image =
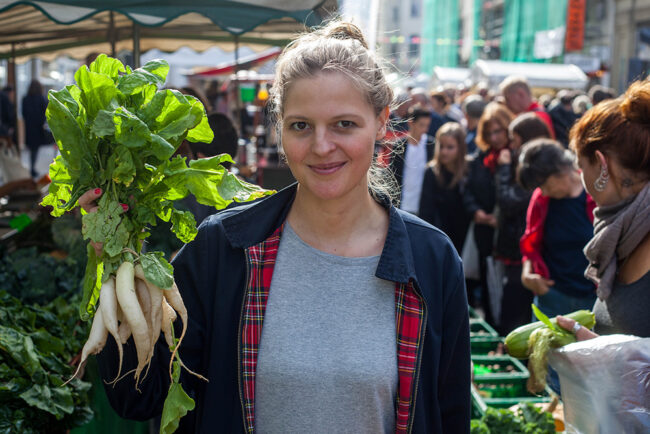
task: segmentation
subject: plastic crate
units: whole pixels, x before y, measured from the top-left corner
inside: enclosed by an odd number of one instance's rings
[[[483,320],[476,320],[474,321],[470,321],[470,339],[477,338],[483,338],[488,336],[497,337],[499,336],[497,332],[486,322]]]
[[[469,316],[470,320],[475,319],[482,319],[480,315],[477,313],[475,309],[470,306],[468,306],[469,312]]]
[[[526,389],[526,380],[523,381],[516,379],[512,381],[504,381],[496,383],[489,381],[475,379],[474,386],[480,398],[487,406],[497,408],[508,408],[521,402],[540,403],[546,403],[551,401],[550,392],[548,388],[543,393],[538,395],[530,394]]]
[[[479,419],[485,414],[487,407],[484,400],[480,395],[476,386],[472,383],[471,390],[471,419]]]
[[[478,356],[472,355],[472,360],[474,367],[474,380],[487,384],[509,383],[514,381],[526,382],[529,376],[529,372],[525,366],[518,360],[508,355],[492,356]],[[491,372],[486,371],[489,367]]]
[[[488,355],[488,353],[497,351],[500,344],[504,342],[504,338],[492,336],[478,337],[478,336],[471,339],[471,352],[472,356],[479,355]],[[505,354],[505,347],[503,351]]]

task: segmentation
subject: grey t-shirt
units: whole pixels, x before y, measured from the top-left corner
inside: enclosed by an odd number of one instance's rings
[[[387,433],[395,431],[395,402],[398,384],[395,313],[395,283],[374,277],[379,257],[348,258],[324,253],[304,243],[287,223],[281,238],[264,319],[259,349],[255,383],[255,409],[256,431],[263,433]]]

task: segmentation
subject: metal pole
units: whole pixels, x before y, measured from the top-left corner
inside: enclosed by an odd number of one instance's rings
[[[111,46],[111,57],[116,57],[116,36],[114,18],[114,12],[110,10],[109,15],[110,19],[109,24],[109,42]]]
[[[243,126],[241,123],[241,102],[240,89],[239,82],[237,74],[239,70],[239,57],[238,53],[239,47],[239,36],[235,34],[234,38],[235,48],[235,60],[234,71],[235,81],[234,79],[235,87],[235,112],[234,121],[240,133],[240,137],[244,135]]]
[[[135,22],[133,25],[133,54],[134,68],[140,68],[140,38],[139,27]]]
[[[14,95],[14,99],[13,103],[15,124],[16,131],[14,133],[17,143],[14,143],[15,149],[18,151],[19,155],[21,150],[19,144],[22,140],[22,136],[21,131],[19,127],[18,116],[18,104],[19,100],[16,76],[15,43],[11,43],[11,56],[7,63],[7,84],[13,88]]]

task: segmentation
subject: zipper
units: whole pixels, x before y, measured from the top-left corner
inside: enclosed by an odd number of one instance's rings
[[[412,410],[409,421],[408,426],[407,432],[411,434],[414,420],[415,409],[416,403],[419,380],[420,373],[420,369],[422,354],[422,347],[423,347],[426,330],[427,314],[427,307],[423,297],[420,292],[418,287],[416,289],[416,283],[413,279],[413,287],[414,291],[420,299],[423,307],[423,316],[421,328],[421,332],[420,341],[418,345],[418,351],[414,390],[412,402]]]
[[[250,262],[248,249],[245,249],[246,267],[245,290],[241,306],[238,330],[237,350],[238,364],[238,377],[239,395],[243,420],[243,425],[246,432],[250,432],[248,427],[243,395],[242,381],[241,362],[241,339],[242,325],[245,305],[249,290],[250,266]]]

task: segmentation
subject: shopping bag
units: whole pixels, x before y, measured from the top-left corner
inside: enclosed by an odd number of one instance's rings
[[[567,345],[549,353],[549,363],[559,374],[564,409],[566,432],[584,434],[623,433],[650,433],[650,338],[640,338],[635,336],[615,334],[603,336]]]
[[[466,280],[467,279],[476,280],[480,280],[480,269],[479,254],[474,235],[474,222],[471,222],[468,229],[467,235],[464,242],[461,255]]]
[[[505,265],[503,262],[496,259],[492,256],[488,256],[486,259],[487,275],[487,284],[489,297],[489,301],[493,318],[498,319],[500,318],[501,308],[501,302],[503,295],[503,288],[505,284],[506,275],[505,274]]]
[[[0,178],[2,179],[2,183],[6,183],[18,180],[31,178],[30,171],[22,165],[21,159],[16,150],[13,146],[8,146],[5,144],[0,143]]]

